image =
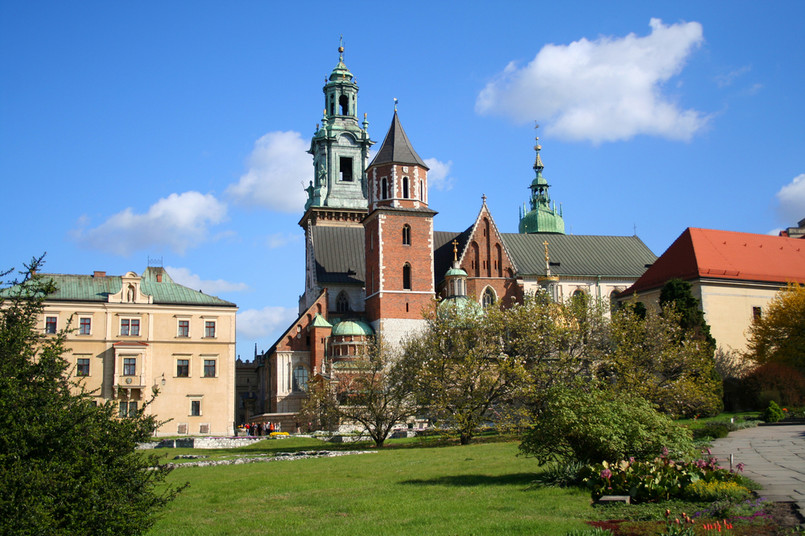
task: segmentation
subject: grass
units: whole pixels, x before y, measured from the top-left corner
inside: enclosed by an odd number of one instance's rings
[[[517,456],[517,444],[512,442],[482,443],[462,447],[406,448],[410,441],[398,443],[375,453],[350,456],[211,467],[177,468],[169,477],[174,482],[189,482],[190,486],[173,502],[148,534],[178,536],[273,534],[294,535],[313,534],[352,535],[361,533],[443,535],[525,534],[562,535],[571,530],[584,528],[591,513],[589,494],[583,490],[537,487],[532,484],[540,470],[533,460]],[[277,451],[309,450],[336,447],[311,439],[296,438],[261,442],[243,449],[216,451],[201,451],[197,449],[166,449],[163,455],[198,454],[210,455],[210,459],[239,454],[270,454]],[[345,450],[355,449],[355,445],[338,445]]]

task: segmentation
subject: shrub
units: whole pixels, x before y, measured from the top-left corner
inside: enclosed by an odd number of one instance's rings
[[[729,432],[737,430],[738,428],[735,424],[721,421],[710,421],[696,428],[692,429],[693,437],[695,439],[701,439],[705,438],[714,439],[722,438],[727,436]]]
[[[805,403],[805,375],[795,368],[783,364],[771,362],[760,366],[753,370],[743,381],[743,389],[751,398],[757,408],[765,407],[769,401],[774,400],[786,406],[796,406]]]
[[[581,478],[579,475],[585,464],[575,461],[564,463],[556,463],[545,467],[542,473],[537,476],[534,482],[545,486],[568,487],[581,483]]]
[[[633,502],[649,502],[681,498],[687,498],[684,491],[695,482],[703,482],[734,483],[746,489],[744,476],[719,467],[717,459],[709,456],[691,461],[676,461],[665,455],[650,461],[624,460],[614,463],[604,462],[586,467],[580,473],[583,482],[591,491],[593,499],[597,499],[604,495],[629,495]],[[738,470],[743,468],[740,464]]]
[[[684,495],[685,498],[692,501],[702,501],[713,502],[721,500],[728,500],[734,502],[742,501],[748,497],[750,493],[748,489],[735,482],[724,482],[716,480],[711,481],[699,480],[693,482],[685,488]]]
[[[777,403],[773,401],[770,401],[768,406],[763,414],[763,420],[769,423],[775,423],[780,421],[784,419],[785,415],[783,411]]]
[[[553,460],[562,462],[575,461],[590,463],[629,458],[650,459],[658,455],[666,448],[676,453],[686,453],[692,449],[691,433],[688,429],[677,425],[668,417],[660,413],[645,399],[622,392],[615,392],[594,388],[588,391],[565,386],[552,388],[545,398],[545,404],[532,427],[525,432],[520,448],[523,454],[535,457],[541,464]]]

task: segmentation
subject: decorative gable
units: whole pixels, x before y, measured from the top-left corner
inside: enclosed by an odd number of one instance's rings
[[[121,289],[117,293],[109,294],[108,299],[109,304],[110,303],[153,304],[153,296],[144,293],[141,289],[142,278],[134,272],[130,271],[121,277]]]

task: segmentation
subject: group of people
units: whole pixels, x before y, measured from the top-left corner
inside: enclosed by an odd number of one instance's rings
[[[267,436],[274,432],[281,432],[281,423],[265,422],[254,422],[243,424],[240,428],[245,430],[247,435],[252,436]]]

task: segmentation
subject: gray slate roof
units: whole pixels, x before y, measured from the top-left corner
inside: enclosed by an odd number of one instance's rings
[[[638,277],[644,273],[647,265],[653,264],[657,257],[637,236],[614,236],[566,235],[547,233],[524,234],[510,233],[502,233],[503,239],[518,268],[520,275],[545,275],[544,249],[543,242],[547,240],[552,274],[562,276],[615,276]]]
[[[235,307],[235,304],[176,283],[170,277],[162,267],[148,267],[142,277],[140,288],[142,293],[153,296],[154,304],[193,305]],[[44,277],[52,278],[58,290],[47,297],[48,301],[71,301],[104,302],[108,301],[108,296],[120,291],[122,287],[122,276],[105,276],[58,274],[40,274]],[[162,281],[157,283],[157,276],[162,273]]]
[[[363,284],[365,280],[365,236],[363,227],[344,227],[312,226],[313,247],[316,265],[316,279],[321,283],[354,284]]]
[[[406,134],[401,125],[396,110],[390,128],[378,152],[369,166],[380,164],[392,163],[405,164],[414,164],[429,169],[413,148]]]
[[[519,276],[545,275],[545,266],[543,241],[548,241],[552,274],[562,276],[607,276],[637,278],[645,272],[646,266],[654,263],[657,258],[637,236],[613,236],[567,235],[544,233],[531,234],[501,233],[507,249],[511,254]],[[364,254],[365,240],[362,228],[337,227],[313,227],[313,236],[318,280],[323,283],[346,283],[361,284],[365,281]],[[436,283],[440,282],[453,261],[453,240],[458,239],[459,256],[466,246],[471,228],[460,233],[434,231],[434,255]]]

